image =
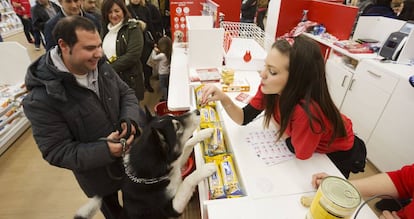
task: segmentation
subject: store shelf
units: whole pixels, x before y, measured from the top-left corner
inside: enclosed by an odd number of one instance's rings
[[[4,0],[0,0],[0,11],[1,15],[0,28],[0,33],[3,39],[14,35],[23,31],[23,26],[20,19],[16,14],[11,5],[10,1]]]
[[[6,127],[4,131],[5,133],[2,135],[0,135],[0,155],[8,149],[21,135],[25,131],[30,127],[30,123],[26,117],[22,114],[17,118],[8,126],[9,128]],[[2,130],[0,133],[4,132]]]
[[[7,11],[1,12],[2,15],[7,15],[16,13],[12,10]]]
[[[30,125],[29,120],[25,117],[21,103],[26,91],[24,84],[24,79],[27,69],[31,62],[31,61],[26,48],[16,42],[2,42],[0,45],[0,51],[5,51],[0,53],[0,65],[2,68],[0,75],[1,80],[0,85],[0,155],[10,147],[13,143]]]
[[[2,33],[1,34],[2,37],[5,38],[12,36],[19,33],[23,32],[23,28],[22,27],[18,27],[20,28],[15,29]]]

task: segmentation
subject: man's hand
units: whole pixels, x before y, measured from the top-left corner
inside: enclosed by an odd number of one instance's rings
[[[128,124],[126,122],[122,122],[121,125],[122,133],[121,131],[120,137],[126,137]],[[136,130],[134,125],[131,124],[130,127],[131,127],[131,131],[130,135],[134,135],[136,134]]]
[[[109,141],[107,141],[107,142],[111,155],[115,157],[121,157],[123,153],[123,147],[121,143],[116,143]],[[108,139],[112,139],[116,141],[118,141],[122,138],[122,134],[120,135],[118,131],[113,132],[107,136]],[[130,146],[130,145],[134,139],[134,135],[132,133],[127,140],[125,148],[126,153],[129,150]],[[125,135],[126,133],[126,128],[125,130],[124,128],[122,133]],[[135,132],[135,127],[134,130]]]

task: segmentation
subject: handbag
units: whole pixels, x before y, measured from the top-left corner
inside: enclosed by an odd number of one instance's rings
[[[155,44],[155,40],[151,32],[147,30],[144,33],[144,38],[145,44],[153,45]]]

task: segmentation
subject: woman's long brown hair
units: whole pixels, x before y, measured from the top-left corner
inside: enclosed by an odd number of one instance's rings
[[[289,56],[289,75],[287,83],[280,95],[274,94],[264,95],[265,113],[264,124],[267,128],[276,108],[274,107],[279,107],[280,117],[280,129],[277,137],[280,138],[287,128],[295,107],[298,103],[304,110],[309,118],[311,130],[315,133],[323,133],[326,129],[322,119],[324,114],[328,120],[332,124],[333,130],[333,134],[330,140],[330,144],[336,137],[346,137],[346,132],[342,116],[332,100],[327,86],[324,60],[319,47],[314,41],[303,36],[295,37],[292,47],[285,39],[278,40],[272,45],[272,49],[276,49],[284,55]],[[316,130],[313,124],[318,123],[322,130]],[[311,109],[315,109],[317,113],[312,113]]]

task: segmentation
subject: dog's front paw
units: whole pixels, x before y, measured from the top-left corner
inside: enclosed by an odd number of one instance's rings
[[[198,141],[201,141],[207,138],[211,137],[214,131],[214,128],[205,128],[207,129],[203,129],[198,132],[197,133],[195,136]]]
[[[204,164],[200,170],[202,176],[203,175],[205,177],[211,176],[214,172],[216,172],[217,168],[216,170],[216,165],[213,163],[206,163],[205,166]]]

